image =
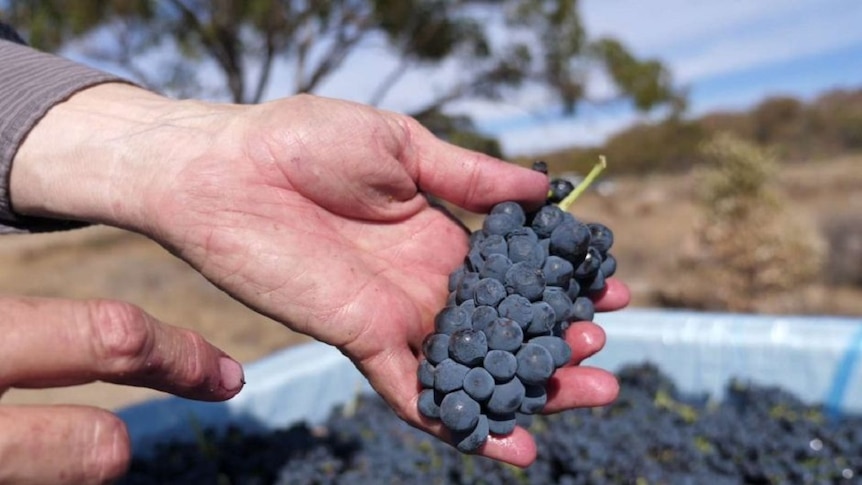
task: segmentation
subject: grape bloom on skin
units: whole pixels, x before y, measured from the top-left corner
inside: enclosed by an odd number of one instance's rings
[[[439,312],[435,320],[435,331],[426,337],[423,348],[425,358],[419,363],[419,379],[423,388],[419,401],[419,411],[427,418],[440,419],[453,436],[455,448],[466,453],[476,451],[491,434],[506,435],[513,431],[519,416],[527,416],[541,412],[547,401],[546,384],[555,371],[569,362],[573,353],[565,339],[565,332],[572,321],[592,320],[595,310],[591,297],[601,294],[606,280],[617,268],[611,252],[613,232],[601,223],[584,224],[567,211],[568,207],[604,167],[604,159],[577,188],[567,181],[553,180],[546,204],[539,209],[528,213],[517,203],[509,201],[496,204],[484,220],[481,228],[470,235],[470,246],[463,264],[449,275],[449,304]],[[538,162],[533,168],[547,174],[547,167]]]

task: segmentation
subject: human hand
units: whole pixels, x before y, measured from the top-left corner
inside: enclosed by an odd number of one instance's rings
[[[442,427],[419,416],[416,404],[419,388],[416,373],[422,339],[433,330],[433,317],[445,303],[448,274],[461,263],[467,247],[466,234],[447,215],[429,204],[424,192],[478,213],[505,199],[535,205],[547,196],[546,176],[441,142],[410,118],[356,104],[303,96],[250,107],[173,102],[168,108],[126,86],[111,86],[129,107],[128,97],[143,97],[159,113],[152,121],[106,140],[96,136],[102,150],[78,168],[101,181],[70,197],[57,182],[42,180],[42,187],[53,187],[60,192],[41,190],[41,198],[25,191],[15,200],[17,187],[33,187],[34,165],[24,162],[19,186],[13,170],[13,199],[32,214],[79,218],[126,227],[153,237],[235,298],[294,329],[340,348],[352,360],[399,415],[408,422],[445,439]],[[560,370],[552,380],[548,411],[605,404],[617,395],[616,380],[606,371],[574,366]],[[479,453],[524,467],[536,459],[535,443],[521,428],[508,438],[492,438]],[[567,334],[576,363],[602,348],[604,336],[600,328],[587,322],[573,325]],[[610,311],[628,303],[628,292],[622,284],[613,280],[597,308]],[[62,123],[63,110],[78,107],[79,116],[94,112],[72,103],[58,106],[61,118],[49,116],[33,132]],[[103,90],[99,98],[86,97],[101,86],[75,96],[87,106],[101,106],[113,93]],[[36,160],[46,155],[28,151],[27,143],[18,153],[22,160]],[[106,144],[121,145],[103,158]]]
[[[106,300],[75,301],[69,300],[2,297],[0,303],[3,309],[0,325],[0,395],[10,388],[43,388],[77,385],[99,380],[124,385],[147,387],[198,400],[221,401],[233,397],[243,387],[242,367],[194,332],[163,324],[131,304]],[[126,471],[131,455],[129,438],[124,424],[116,415],[96,407],[63,405],[41,406],[0,405],[0,483],[31,484],[49,483],[53,485],[104,483],[118,478]]]

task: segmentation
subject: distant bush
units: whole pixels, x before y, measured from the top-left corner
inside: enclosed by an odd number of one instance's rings
[[[677,285],[669,285],[660,296],[664,303],[671,306],[727,311],[761,311],[764,304],[801,285],[807,285],[818,282],[825,255],[825,245],[817,228],[798,214],[786,212],[783,197],[774,184],[778,166],[771,152],[732,135],[720,134],[711,139],[700,149],[705,164],[699,175],[701,218],[693,230],[685,252],[677,264]],[[707,285],[692,282],[711,282]]]
[[[854,213],[848,213],[834,216],[824,224],[824,231],[829,247],[827,266],[825,276],[830,283],[837,284],[846,284],[862,286],[862,214]]]
[[[559,172],[575,170],[580,166],[588,166],[598,153],[604,154],[613,165],[615,173],[647,173],[684,171],[700,165],[703,155],[698,149],[704,142],[721,133],[727,133],[760,147],[769,148],[782,163],[828,157],[862,150],[862,89],[830,91],[807,103],[791,97],[779,96],[766,99],[748,111],[740,112],[713,112],[691,120],[674,118],[655,123],[639,123],[612,136],[600,147],[576,148],[540,155],[544,159],[553,161]]]
[[[669,120],[659,124],[640,124],[611,137],[605,144],[603,152],[614,165],[615,170],[633,173],[666,172],[680,171],[689,169],[697,164],[699,146],[703,143],[706,134],[702,127],[696,123],[680,120]]]

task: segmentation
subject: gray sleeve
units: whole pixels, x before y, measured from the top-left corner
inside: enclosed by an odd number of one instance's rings
[[[57,56],[41,52],[20,44],[5,40],[0,36],[0,234],[55,231],[84,226],[84,222],[28,217],[15,214],[11,205],[9,185],[12,161],[20,145],[37,122],[54,106],[82,89],[105,82],[128,82],[116,76],[93,69]]]

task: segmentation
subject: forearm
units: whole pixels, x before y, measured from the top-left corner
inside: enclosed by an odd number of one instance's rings
[[[81,89],[118,79],[117,77],[88,68],[58,57],[36,51],[16,43],[0,40],[0,138],[0,232],[33,232],[63,228],[69,226],[59,221],[46,221],[23,217],[13,211],[9,188],[9,177],[12,161],[19,147],[33,127],[38,123],[49,109]]]
[[[18,150],[13,160],[10,188],[12,206],[18,214],[50,218],[79,220],[107,224],[142,231],[158,209],[157,186],[167,184],[172,179],[170,172],[179,166],[174,162],[201,152],[208,142],[207,106],[201,103],[176,101],[130,85],[109,83],[85,89],[53,107],[33,128]]]

